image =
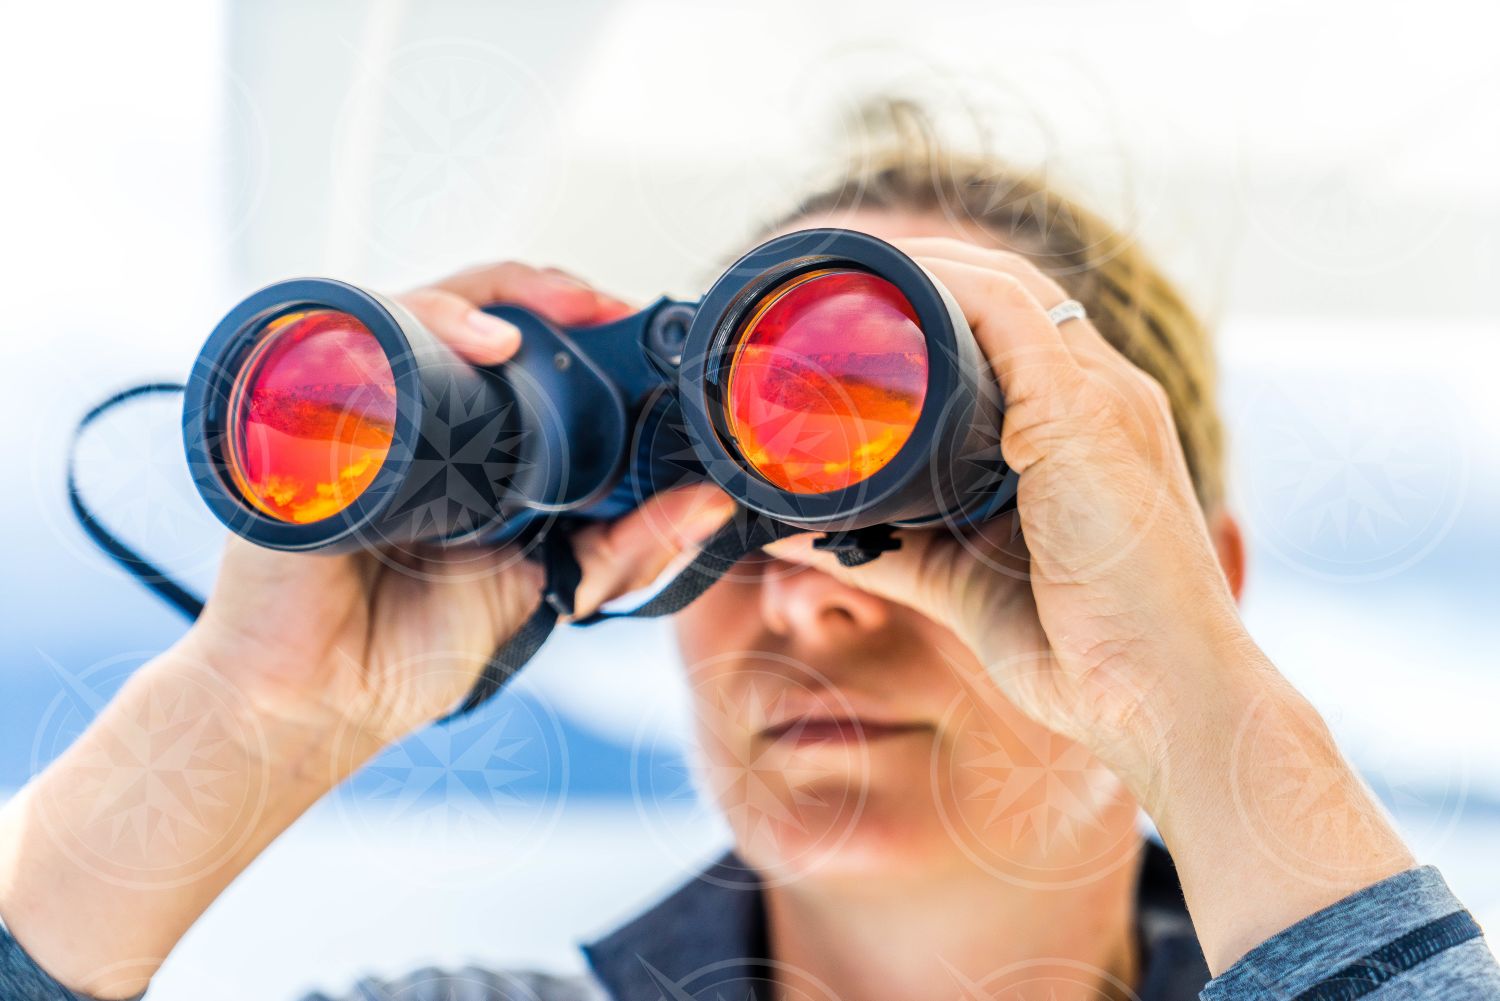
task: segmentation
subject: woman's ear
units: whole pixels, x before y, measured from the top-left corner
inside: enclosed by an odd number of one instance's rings
[[[1209,528],[1219,563],[1237,603],[1241,598],[1245,579],[1247,561],[1244,538],[1237,520],[1227,509],[1219,508],[1208,519]]]

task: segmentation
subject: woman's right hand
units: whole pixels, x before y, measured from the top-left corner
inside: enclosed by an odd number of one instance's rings
[[[494,649],[512,634],[535,606],[542,583],[539,567],[512,548],[311,555],[270,551],[231,537],[215,589],[201,617],[184,641],[187,651],[217,671],[265,717],[320,728],[350,727],[380,746],[439,717],[466,694]],[[426,327],[469,363],[492,365],[508,360],[521,344],[517,328],[475,308],[499,300],[524,306],[562,325],[586,325],[618,318],[632,309],[561,272],[503,263],[474,269],[400,297],[400,301]],[[704,486],[663,494],[616,523],[587,530],[575,545],[584,573],[577,610],[584,615],[603,601],[649,583],[686,546],[708,535],[728,517],[728,498]]]
[[[0,915],[20,945],[57,981],[100,999],[129,997],[142,989],[183,933],[236,876],[315,801],[382,747],[450,710],[467,692],[493,651],[512,634],[539,600],[541,572],[514,551],[477,549],[331,556],[267,551],[235,538],[228,545],[218,582],[200,618],[179,643],[135,672],[71,746],[0,810]],[[497,300],[520,304],[563,325],[583,325],[618,318],[631,308],[561,273],[513,263],[477,268],[400,298],[424,325],[470,363],[499,364],[516,352],[520,334],[474,308]],[[708,536],[729,516],[728,498],[707,486],[660,494],[617,522],[591,525],[572,537],[584,575],[575,600],[579,615],[653,580],[683,549]]]

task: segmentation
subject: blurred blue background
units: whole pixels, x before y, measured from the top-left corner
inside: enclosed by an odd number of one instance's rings
[[[1235,497],[1253,548],[1245,613],[1272,658],[1314,699],[1424,859],[1439,863],[1484,923],[1500,928],[1500,654],[1500,395],[1493,386],[1500,357],[1500,76],[1491,49],[1500,15],[1458,3],[1213,3],[857,4],[310,2],[279,2],[148,4],[11,3],[0,8],[0,288],[0,406],[10,486],[0,497],[5,619],[0,660],[0,795],[19,786],[63,747],[129,671],[180,634],[184,623],[95,555],[67,516],[61,462],[73,422],[97,399],[134,380],[181,377],[213,323],[245,291],[276,278],[324,273],[397,291],[475,262],[511,257],[559,265],[628,296],[695,295],[720,261],[845,149],[840,114],[874,91],[978,110],[995,149],[1052,171],[1153,248],[1218,328]],[[281,840],[196,927],[159,976],[153,998],[189,997],[217,969],[220,998],[284,997],[311,985],[340,986],[360,972],[469,960],[578,969],[573,940],[603,930],[725,843],[722,826],[694,793],[675,656],[662,625],[621,624],[558,637],[511,692],[474,725],[431,730],[392,750]],[[82,443],[85,488],[118,530],[206,588],[222,536],[188,490],[171,403],[148,404],[108,422]],[[977,141],[967,117],[953,115],[954,142]]]

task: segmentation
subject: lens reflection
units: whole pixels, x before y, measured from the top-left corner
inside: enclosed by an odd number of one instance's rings
[[[727,377],[726,397],[728,428],[737,448],[755,471],[779,488],[797,494],[827,493],[862,482],[889,463],[910,437],[922,409],[928,380],[927,342],[910,303],[891,282],[863,271],[828,269],[797,276],[770,292],[741,325]]]
[[[227,459],[230,472],[243,498],[267,515],[287,523],[302,524],[323,520],[349,507],[372,482],[390,450],[395,423],[396,393],[392,368],[381,345],[366,326],[350,314],[330,309],[312,309],[286,313],[269,323],[240,372],[230,392]]]

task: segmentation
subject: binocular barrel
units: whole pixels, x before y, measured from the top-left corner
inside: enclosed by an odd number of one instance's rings
[[[999,456],[1002,400],[962,314],[939,284],[899,250],[864,234],[826,229],[789,234],[760,245],[725,272],[697,304],[661,299],[634,315],[600,326],[567,328],[511,304],[484,307],[522,330],[518,355],[498,367],[476,367],[459,359],[398,304],[378,294],[330,279],[300,279],[267,286],[241,302],[222,320],[199,355],[188,382],[182,427],[194,483],[213,511],[232,531],[268,548],[338,550],[412,543],[503,543],[539,531],[554,519],[592,520],[617,518],[659,490],[710,479],[749,509],[796,527],[822,531],[983,521],[1014,500],[1015,480]]]

